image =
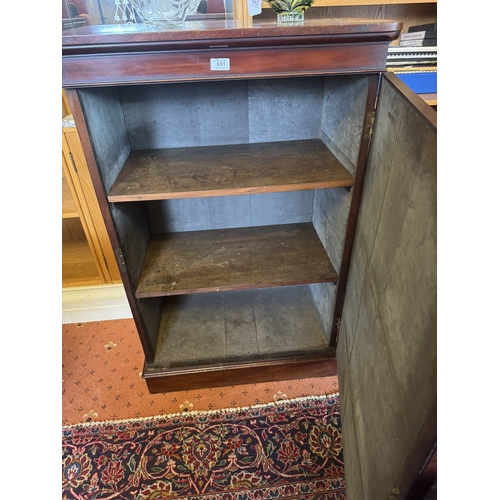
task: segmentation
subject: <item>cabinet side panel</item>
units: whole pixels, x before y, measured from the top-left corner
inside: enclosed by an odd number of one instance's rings
[[[369,79],[365,76],[350,76],[326,77],[324,83],[324,89],[320,138],[354,177],[359,159],[361,135],[366,108]],[[346,242],[346,227],[351,208],[352,192],[344,189],[326,189],[315,191],[313,210],[313,223],[331,261],[338,273],[347,272],[345,268]],[[343,296],[343,286],[336,285],[332,287],[310,287],[315,305],[324,327],[326,336],[332,345],[336,342],[331,330],[336,331],[334,323],[336,301]]]
[[[110,209],[123,256],[127,274],[129,278],[133,294],[137,287],[149,239],[149,225],[146,211],[143,204],[135,203],[124,203],[118,204],[110,203]],[[155,352],[157,342],[161,308],[161,299],[138,300],[134,298],[137,308],[140,318],[141,329],[140,336],[146,354]]]
[[[152,233],[158,233],[191,231],[215,229],[258,226],[305,222],[311,222],[312,218],[313,191],[298,191],[291,192],[251,195],[168,200],[148,203],[147,207]]]
[[[348,348],[337,351],[337,356],[345,356],[338,362],[340,386],[344,388],[348,379],[353,413],[344,417],[343,425],[354,429],[357,439],[360,467],[346,467],[346,481],[349,495],[349,484],[362,484],[365,496],[375,500],[388,498],[395,487],[405,499],[412,483],[436,443],[436,224],[436,163],[437,135],[434,111],[424,105],[416,95],[392,75],[382,78],[377,107],[376,118],[352,257],[366,255],[360,262],[363,268],[349,274],[342,322],[341,335],[350,335],[338,344]],[[351,293],[359,274],[365,275],[362,293]],[[357,322],[349,322],[349,317],[358,316]]]
[[[308,285],[313,303],[318,315],[322,327],[324,331],[325,337],[328,343],[330,343],[332,331],[332,325],[335,301],[337,292],[337,288],[336,284],[328,283],[319,283],[317,284],[312,284]]]
[[[130,152],[130,145],[118,93],[115,88],[100,88],[98,89],[80,89],[78,93],[85,119],[95,158],[106,193],[110,189]]]
[[[321,139],[339,159],[347,170],[353,175],[357,163],[368,89],[368,79],[364,76],[343,76],[341,77],[329,77],[325,79],[325,85],[321,129]]]
[[[320,238],[335,269],[339,270],[341,265],[345,233],[346,222],[349,210],[350,201],[350,197],[346,190],[341,188],[329,189],[316,190],[314,193],[313,216],[313,223]]]
[[[136,289],[145,255],[147,246],[149,239],[149,226],[147,216],[143,204],[133,203],[114,203],[110,204],[110,208],[120,245],[123,255],[128,276],[133,290]]]
[[[145,340],[148,344],[150,351],[154,353],[157,347],[161,314],[162,304],[161,298],[149,298],[151,299],[138,300],[137,305],[139,311],[143,322],[146,340]]]
[[[335,269],[340,271],[343,254],[345,227],[349,209],[350,196],[345,189],[322,189],[314,191],[313,210],[312,222],[321,241]],[[337,295],[337,285],[311,285],[310,288],[314,304],[319,315],[328,341],[331,339],[335,300]]]

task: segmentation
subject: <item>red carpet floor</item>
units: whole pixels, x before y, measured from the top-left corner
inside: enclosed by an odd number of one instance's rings
[[[126,319],[62,325],[62,422],[63,426],[86,422],[97,422],[166,415],[195,410],[211,410],[246,407],[285,399],[332,394],[338,392],[337,376],[330,377],[234,386],[193,391],[184,391],[153,395],[148,392],[146,384],[141,377],[144,358],[133,320]]]

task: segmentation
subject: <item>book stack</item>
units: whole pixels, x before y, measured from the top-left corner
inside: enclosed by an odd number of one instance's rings
[[[387,60],[386,64],[387,70],[394,73],[416,93],[420,95],[429,105],[437,105],[437,24],[429,24],[409,27],[409,33],[401,35],[401,41],[399,46],[390,46],[388,50]]]
[[[437,47],[413,47],[389,46],[386,65],[389,71],[416,70],[428,70],[435,71],[437,68]]]
[[[428,24],[409,27],[408,33],[402,34],[400,40],[400,47],[437,47],[437,23],[431,23],[433,24]]]

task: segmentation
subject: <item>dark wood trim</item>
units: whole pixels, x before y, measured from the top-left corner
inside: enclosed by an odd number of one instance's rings
[[[339,277],[337,284],[337,293],[333,319],[333,324],[330,345],[337,346],[341,320],[343,311],[347,283],[354,242],[354,238],[356,229],[358,214],[361,201],[367,165],[372,133],[366,134],[363,130],[358,157],[350,209],[346,227],[345,239],[341,265],[338,271]],[[377,94],[380,75],[371,75],[369,78],[365,115],[363,123],[363,128],[367,122],[369,115],[375,111]]]
[[[115,256],[117,251],[121,250],[119,241],[112,218],[108,204],[107,197],[98,169],[83,113],[77,93],[76,89],[67,89],[65,92],[76,127],[78,132],[90,175],[104,222]],[[152,362],[154,355],[148,341],[145,327],[135,297],[135,291],[132,286],[129,275],[121,269],[119,263],[117,262],[120,271],[120,275],[139,335],[146,359]]]
[[[437,476],[437,397],[428,411],[426,420],[425,420],[405,463],[402,468],[398,479],[394,487],[398,489],[402,495],[406,495],[407,500],[423,500]]]
[[[206,80],[323,75],[382,72],[386,70],[386,58],[388,42],[321,45],[260,47],[194,50],[77,55],[64,56],[62,66],[62,87],[77,87]],[[211,59],[230,59],[230,69],[223,71],[211,70]]]
[[[243,28],[228,25],[227,21],[210,21],[190,23],[189,29],[148,32],[140,32],[140,27],[128,31],[106,26],[93,26],[78,28],[74,33],[63,37],[62,52],[62,88],[98,85],[111,85],[181,81],[294,76],[385,71],[387,50],[389,42],[398,38],[403,23],[396,21],[378,21],[362,19],[310,19],[300,26],[277,26],[275,22],[267,21]],[[230,69],[223,71],[212,70],[209,63],[212,58],[230,58]]]
[[[126,53],[159,52],[174,50],[198,50],[214,48],[244,48],[249,46],[256,47],[302,46],[356,43],[389,42],[397,38],[399,31],[379,33],[366,33],[336,34],[328,36],[322,36],[314,35],[310,37],[298,36],[277,39],[273,37],[264,37],[257,39],[219,39],[215,42],[211,40],[198,39],[192,40],[154,41],[146,41],[135,43],[128,42],[108,44],[88,44],[72,45],[63,47],[63,56],[77,55]]]
[[[380,41],[389,42],[398,38],[403,23],[399,21],[364,19],[330,19],[307,19],[302,26],[277,26],[275,21],[254,22],[251,27],[238,27],[237,23],[223,20],[189,22],[191,29],[147,31],[141,32],[139,26],[135,29],[121,30],[114,26],[98,25],[81,27],[62,35],[62,55],[99,53],[156,51],[161,50],[180,50],[202,48],[207,48],[212,45],[236,47],[246,47],[326,43],[353,42],[365,41],[370,42]]]
[[[436,444],[422,471],[420,472],[418,477],[415,481],[406,499],[407,500],[424,500],[434,485],[437,481],[437,444]]]
[[[287,359],[275,359],[243,363],[239,362],[232,366],[228,363],[217,366],[195,368],[191,367],[184,371],[180,369],[167,371],[163,368],[155,369],[154,365],[145,364],[143,371],[143,377],[146,381],[150,393],[157,393],[174,391],[237,385],[249,383],[260,383],[291,379],[311,378],[333,376],[337,374],[337,365],[334,356],[312,356],[308,357],[301,355],[300,357]]]

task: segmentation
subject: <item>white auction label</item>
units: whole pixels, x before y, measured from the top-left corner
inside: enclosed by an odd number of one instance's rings
[[[247,0],[247,4],[249,13],[253,18],[253,16],[261,14],[262,10],[261,3],[262,5],[262,0]]]
[[[210,69],[213,70],[230,70],[230,59],[228,58],[211,58],[210,61]]]

